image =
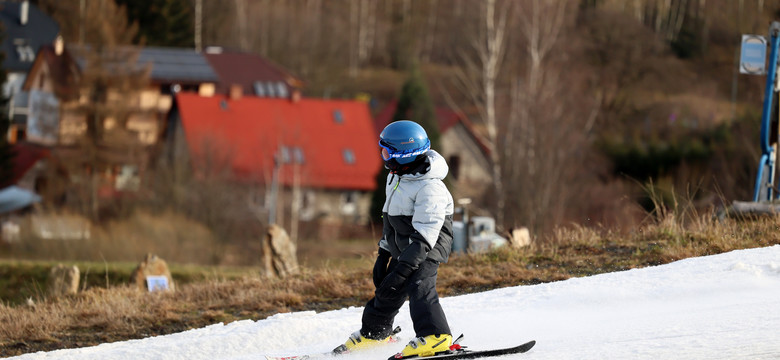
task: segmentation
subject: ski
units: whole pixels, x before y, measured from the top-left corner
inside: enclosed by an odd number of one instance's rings
[[[479,350],[473,351],[465,348],[456,343],[451,346],[449,350],[435,355],[422,357],[414,356],[404,357],[400,353],[387,359],[389,360],[407,359],[432,360],[449,360],[472,359],[520,353],[524,353],[530,350],[536,343],[535,339],[515,347],[490,350]]]
[[[349,353],[349,352],[344,344],[342,344],[330,351],[321,353],[287,356],[270,356],[266,355],[265,358],[267,360],[305,360],[316,359],[335,356]],[[398,342],[397,334],[401,332],[401,327],[396,327],[391,333],[392,340],[388,342],[393,343]]]

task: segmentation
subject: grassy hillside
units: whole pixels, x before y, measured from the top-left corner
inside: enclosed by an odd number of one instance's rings
[[[77,295],[55,299],[42,299],[37,291],[49,264],[36,262],[5,262],[0,265],[3,278],[13,279],[15,287],[27,288],[32,301],[21,304],[4,303],[0,308],[0,357],[38,351],[87,346],[102,343],[171,333],[219,322],[227,322],[243,319],[262,319],[279,312],[310,310],[322,311],[350,306],[360,306],[372,296],[373,286],[370,279],[371,257],[365,256],[358,260],[338,262],[316,269],[306,267],[300,275],[285,279],[267,279],[254,268],[225,268],[172,267],[175,280],[180,284],[176,293],[145,293],[121,284],[132,268],[126,264],[78,264],[91,268],[89,277],[83,269],[82,276],[91,284]],[[720,221],[709,215],[684,220],[673,214],[667,214],[659,219],[628,232],[606,229],[597,230],[578,226],[556,229],[552,237],[538,240],[532,247],[517,249],[506,248],[483,254],[457,255],[441,267],[438,288],[443,297],[503,287],[557,281],[569,278],[662,264],[689,257],[715,254],[732,250],[780,244],[780,220],[773,218],[742,220],[727,219]]]

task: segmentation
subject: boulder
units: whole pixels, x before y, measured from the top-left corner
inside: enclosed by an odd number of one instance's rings
[[[275,224],[269,226],[264,240],[263,249],[264,263],[266,272],[269,276],[274,275],[281,278],[291,275],[298,274],[300,270],[297,260],[297,249],[287,233],[283,228]]]
[[[50,269],[49,275],[47,281],[47,295],[55,297],[72,294],[77,294],[80,280],[80,272],[77,266],[67,266],[62,264],[58,264]]]
[[[175,285],[166,262],[164,260],[153,254],[147,254],[145,259],[135,268],[131,275],[130,281],[142,290],[150,290],[148,285],[150,281],[163,277],[167,280],[167,290],[174,291],[175,289]],[[160,282],[152,281],[154,283],[158,283]]]
[[[528,228],[524,227],[516,228],[510,231],[510,243],[512,247],[517,248],[528,246],[531,244],[531,237]]]

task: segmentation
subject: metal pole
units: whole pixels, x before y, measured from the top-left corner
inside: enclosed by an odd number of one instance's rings
[[[774,181],[773,177],[774,171],[775,160],[773,147],[769,145],[770,118],[776,79],[778,61],[777,57],[780,44],[780,22],[774,21],[770,26],[770,51],[765,90],[762,112],[760,141],[761,145],[762,155],[758,170],[756,186],[754,193],[754,201],[767,200],[772,200],[772,189]],[[765,170],[769,172],[767,182],[763,181]],[[764,186],[766,192],[761,191]]]
[[[278,156],[274,156],[274,169],[272,177],[271,190],[270,201],[268,206],[269,212],[269,217],[268,224],[274,224],[276,220],[277,195],[278,191],[278,181],[280,165],[278,160]]]

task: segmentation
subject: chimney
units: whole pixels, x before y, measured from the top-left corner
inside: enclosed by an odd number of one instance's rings
[[[28,23],[29,11],[29,2],[30,1],[26,0],[20,4],[20,21],[21,25],[25,25]]]
[[[64,50],[64,41],[62,37],[58,35],[54,43],[54,49],[55,53],[57,56],[61,56],[63,54]]]
[[[290,99],[292,103],[296,103],[300,102],[301,98],[302,97],[301,92],[299,89],[293,88],[290,97]]]
[[[243,88],[241,85],[237,84],[232,84],[230,87],[229,92],[229,96],[230,100],[240,100],[243,94]]]

